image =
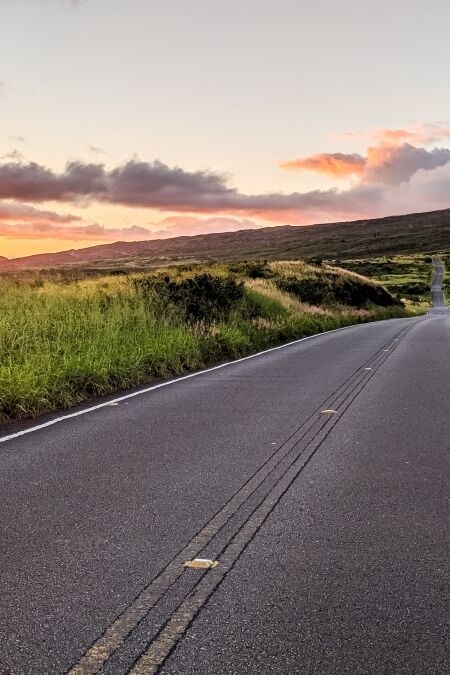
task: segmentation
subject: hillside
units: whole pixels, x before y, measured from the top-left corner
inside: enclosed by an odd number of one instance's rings
[[[259,261],[192,266],[175,266],[169,270],[133,275],[113,275],[72,280],[53,271],[44,279],[39,271],[27,272],[20,283],[6,274],[0,277],[0,353],[0,424],[73,404],[120,389],[125,389],[153,379],[170,376],[255,352],[294,339],[348,325],[385,318],[414,315],[424,310],[420,304],[402,303],[379,284],[359,274],[325,265],[317,266],[300,261],[280,261],[269,263]]]
[[[76,264],[108,269],[117,265],[139,269],[181,260],[194,261],[228,260],[262,258],[271,260],[317,256],[342,259],[387,254],[440,251],[450,246],[450,209],[375,219],[304,226],[281,226],[225,233],[218,233],[134,242],[119,242],[57,253],[37,255],[13,259],[0,258],[0,270],[30,267],[40,267]]]

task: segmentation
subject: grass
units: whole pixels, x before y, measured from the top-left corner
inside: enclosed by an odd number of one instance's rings
[[[434,270],[431,256],[424,254],[384,256],[373,258],[366,258],[347,260],[343,263],[347,269],[369,276],[378,281],[396,298],[406,304],[426,307],[431,300],[430,285]]]
[[[443,288],[445,297],[447,301],[450,301],[450,254],[447,250],[447,252],[443,254],[442,253],[440,257],[445,266],[445,271],[443,283]]]
[[[405,307],[397,303],[386,292],[385,307],[369,302],[376,285],[357,274],[295,262],[270,263],[219,264],[207,266],[181,266],[150,275],[110,276],[78,279],[48,272],[0,277],[0,422],[4,423],[71,406],[84,400],[143,383],[150,379],[176,375],[227,359],[241,356],[290,340],[331,329],[367,321],[417,313],[421,307]],[[329,290],[319,306],[308,295],[322,284]],[[355,295],[355,307],[338,300],[338,288]],[[212,319],[204,309],[212,306],[219,308]]]

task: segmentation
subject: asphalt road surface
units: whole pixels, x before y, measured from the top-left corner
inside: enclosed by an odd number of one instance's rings
[[[448,310],[445,300],[444,294],[442,289],[442,285],[444,276],[444,267],[441,260],[437,257],[433,257],[433,261],[435,269],[435,274],[431,285],[432,301],[432,313],[438,313],[442,311],[447,312]]]
[[[448,583],[448,460],[450,444],[450,318],[440,291],[442,268],[437,260],[433,296],[436,306],[427,316],[362,325],[331,332],[129,396],[57,419],[51,416],[35,427],[24,425],[0,440],[1,528],[0,673],[142,674],[389,673],[450,673],[447,651]],[[207,570],[184,568],[183,562],[196,558],[216,560],[220,564]]]

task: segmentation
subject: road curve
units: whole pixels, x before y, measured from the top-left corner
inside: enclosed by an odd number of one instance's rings
[[[441,291],[442,267],[437,260],[432,292],[434,308],[427,316],[355,326],[305,340],[128,398],[37,428],[26,425],[0,442],[1,532],[0,673],[142,674],[347,673],[449,673],[450,665],[446,652],[448,576],[448,457],[450,442],[450,320]],[[219,566],[208,570],[186,569],[182,563],[197,557],[218,560]]]
[[[442,288],[445,271],[444,266],[440,258],[435,256],[433,260],[435,271],[434,277],[431,284],[432,306],[429,312],[433,314],[449,311],[445,300],[444,293]]]

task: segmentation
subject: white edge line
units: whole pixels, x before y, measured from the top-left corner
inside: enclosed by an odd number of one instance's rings
[[[325,335],[361,326],[384,322],[377,321],[350,325],[311,335],[280,345],[231,361],[227,362],[173,379],[156,384],[151,386],[104,402],[69,414],[58,417],[41,424],[1,437],[0,438],[0,444],[17,438],[54,425],[70,419],[75,418],[111,405],[113,403],[118,403],[150,392],[154,390],[181,382],[220,369],[288,347],[298,343]]]

